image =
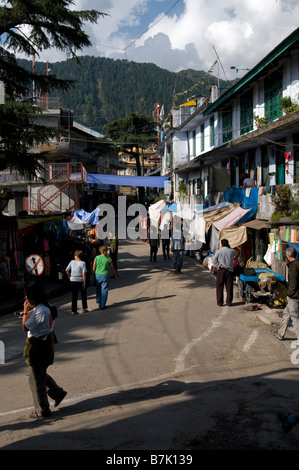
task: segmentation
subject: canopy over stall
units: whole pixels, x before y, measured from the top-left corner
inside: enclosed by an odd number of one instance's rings
[[[87,224],[94,225],[96,225],[99,221],[99,210],[97,207],[95,210],[90,213],[82,209],[80,209],[74,212],[73,217],[69,222],[68,220],[68,227],[72,230],[81,230],[85,228]]]
[[[87,174],[87,182],[91,184],[102,184],[118,186],[126,186],[143,187],[160,188],[164,188],[164,181],[168,180],[168,176],[135,176],[119,175]]]

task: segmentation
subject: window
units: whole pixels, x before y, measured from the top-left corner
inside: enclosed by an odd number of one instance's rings
[[[285,184],[285,147],[276,144],[275,146],[276,164],[276,184]],[[281,139],[281,143],[285,143],[285,139]]]
[[[201,137],[201,150],[203,153],[205,145],[204,144],[204,125],[203,123],[200,127]]]
[[[192,134],[193,140],[193,155],[196,156],[196,130],[193,130]]]
[[[211,117],[210,120],[210,146],[213,147],[215,142],[215,134],[214,121],[214,117]]]
[[[262,167],[262,186],[266,186],[269,185],[269,158],[267,146],[263,146],[262,148],[261,146]]]
[[[269,119],[275,119],[282,115],[282,111],[280,108],[280,100],[282,96],[282,74],[277,72],[271,75],[265,82],[265,116],[268,116]]]
[[[222,125],[223,139],[223,143],[228,141],[232,140],[232,108],[230,107],[231,108],[226,108],[222,113]]]
[[[253,98],[252,91],[249,91],[251,92],[245,94],[241,99],[240,106],[240,135],[242,135],[252,130],[253,130]]]

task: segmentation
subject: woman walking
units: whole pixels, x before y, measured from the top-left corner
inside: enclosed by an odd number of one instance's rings
[[[96,283],[96,300],[98,304],[100,309],[107,309],[106,304],[108,296],[110,274],[109,273],[109,268],[111,268],[113,272],[115,279],[118,279],[118,276],[114,266],[111,258],[107,256],[107,246],[102,246],[99,248],[100,254],[94,258],[93,269],[95,275]]]
[[[82,307],[85,312],[88,312],[87,302],[86,283],[86,276],[87,270],[85,261],[83,261],[84,253],[80,250],[76,250],[74,254],[74,259],[68,265],[65,271],[69,277],[71,282],[72,294],[72,314],[77,316],[77,307],[78,293],[80,290],[82,302]]]
[[[27,332],[26,345],[24,349],[24,355],[26,358],[26,363],[30,366],[29,377],[29,384],[33,398],[34,408],[34,412],[30,413],[30,418],[39,418],[52,416],[48,400],[48,396],[54,400],[56,407],[68,393],[57,385],[53,378],[47,374],[47,369],[54,361],[54,339],[53,330],[54,320],[57,314],[56,308],[49,305],[45,295],[41,287],[35,283],[25,289],[25,295],[24,310],[22,318],[22,325],[23,331]]]

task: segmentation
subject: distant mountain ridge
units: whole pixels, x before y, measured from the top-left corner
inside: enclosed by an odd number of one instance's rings
[[[72,109],[74,113],[74,120],[99,132],[103,132],[103,126],[107,123],[125,117],[131,112],[152,116],[155,102],[164,105],[164,113],[165,119],[173,104],[179,105],[193,95],[202,96],[209,96],[210,85],[214,84],[218,85],[218,78],[202,71],[197,71],[190,69],[175,73],[168,71],[150,63],[138,63],[125,60],[88,56],[81,56],[80,65],[73,59],[49,64],[50,73],[61,79],[67,79],[76,80],[76,85],[67,93],[61,93],[54,91],[51,95],[60,98],[60,106]],[[46,62],[35,62],[34,66],[37,74],[46,74]],[[219,80],[221,90],[231,87],[234,82]],[[26,69],[30,69],[33,65],[27,60],[21,59],[17,61]]]

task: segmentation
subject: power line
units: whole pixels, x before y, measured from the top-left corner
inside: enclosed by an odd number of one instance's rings
[[[122,50],[125,51],[130,47],[139,39],[147,32],[151,29],[166,17],[168,14],[181,0],[177,0],[167,12],[158,20],[152,25],[146,29],[143,33],[130,43],[127,47]]]
[[[149,27],[141,34],[128,45],[127,47],[123,48],[119,48],[111,46],[95,43],[96,46],[112,48],[113,49],[121,51],[125,54],[125,55],[127,59],[126,50],[129,48],[139,39],[147,32],[151,29],[166,17],[168,14],[181,0],[177,0],[172,6],[162,17]]]

